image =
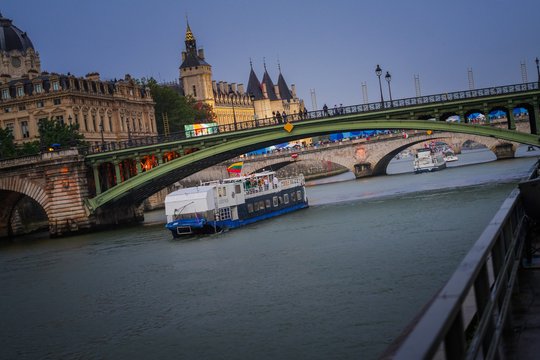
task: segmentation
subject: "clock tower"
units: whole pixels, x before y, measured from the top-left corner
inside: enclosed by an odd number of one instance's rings
[[[212,87],[212,73],[211,66],[205,61],[203,49],[197,49],[196,40],[192,32],[188,22],[185,37],[185,51],[182,52],[182,63],[180,67],[180,80],[185,96],[190,96],[197,100],[208,104],[214,107],[214,99]]]

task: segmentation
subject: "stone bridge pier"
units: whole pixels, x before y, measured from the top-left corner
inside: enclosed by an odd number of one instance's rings
[[[84,161],[84,157],[78,154],[77,150],[58,151],[17,159],[5,160],[0,162],[0,238],[21,234],[23,230],[16,210],[18,202],[25,197],[29,197],[42,208],[48,219],[49,231],[51,236],[61,236],[85,231],[92,228],[122,222],[139,221],[143,213],[135,206],[128,206],[100,211],[90,215],[83,201],[89,196],[88,169]]]

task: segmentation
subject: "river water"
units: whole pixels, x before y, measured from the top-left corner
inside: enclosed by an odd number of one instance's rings
[[[413,175],[411,159],[391,162],[390,176],[353,180],[342,174],[336,183],[316,182],[307,188],[311,208],[221,234],[174,240],[163,226],[164,216],[162,210],[146,214],[147,225],[53,240],[36,238],[2,245],[0,251],[0,359],[146,359],[165,358],[190,359],[374,359],[391,343],[419,310],[445,282],[518,181],[527,175],[540,152],[524,154],[534,156],[502,161],[470,164],[490,160],[491,152],[479,151],[461,154],[459,162],[441,172]]]

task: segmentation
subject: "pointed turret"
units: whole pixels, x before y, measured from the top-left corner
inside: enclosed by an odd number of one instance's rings
[[[259,100],[263,99],[263,95],[261,87],[261,84],[258,79],[253,69],[252,63],[250,59],[250,67],[251,67],[247,88],[247,94],[250,96],[254,96],[254,100]]]
[[[190,28],[189,23],[187,23],[187,26],[185,38],[185,50],[182,54],[182,59],[183,61],[180,67],[180,69],[188,67],[193,67],[205,65],[208,66],[210,65],[204,61],[204,54],[202,50],[198,51],[197,50],[196,40]]]
[[[274,90],[274,85],[268,73],[266,68],[266,64],[264,63],[265,72],[263,76],[262,82],[262,86],[266,88],[268,99],[272,100],[276,100],[278,99],[276,94]]]
[[[279,63],[278,62],[279,75],[278,79],[278,83],[277,83],[280,95],[282,100],[291,100],[293,97],[283,76],[281,72],[281,68]]]

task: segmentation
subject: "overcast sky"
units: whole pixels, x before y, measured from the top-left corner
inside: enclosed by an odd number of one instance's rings
[[[266,0],[191,0],[1,0],[0,9],[3,16],[12,19],[15,25],[28,34],[40,56],[43,71],[73,74],[79,76],[96,71],[105,79],[121,78],[127,73],[135,77],[153,77],[160,81],[173,81],[177,79],[184,42],[187,15],[198,46],[204,48],[207,62],[212,66],[214,80],[247,84],[250,68],[250,57],[260,81],[264,72],[263,58],[273,81],[277,82],[279,60],[286,82],[296,85],[298,96],[304,99],[308,110],[313,109],[310,89],[314,89],[318,106],[351,105],[363,103],[362,83],[366,83],[369,102],[380,100],[378,81],[374,71],[377,64],[392,75],[391,87],[393,99],[412,97],[416,94],[414,75],[419,76],[422,95],[469,89],[468,69],[472,69],[475,88],[522,83],[522,63],[526,65],[528,82],[537,81],[535,57],[540,56],[540,0],[349,0]],[[388,85],[381,77],[385,100],[388,96]]]

